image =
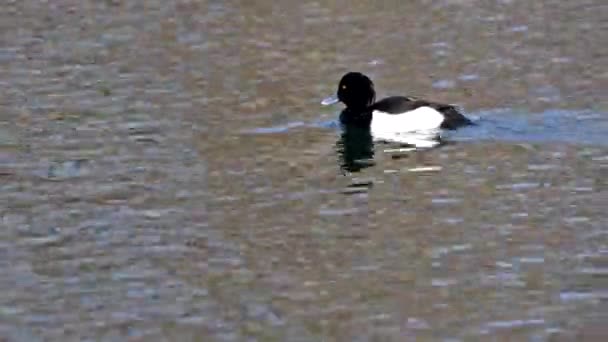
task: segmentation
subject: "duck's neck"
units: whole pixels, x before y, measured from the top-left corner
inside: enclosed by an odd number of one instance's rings
[[[347,108],[343,110],[340,116],[341,122],[345,124],[360,124],[369,125],[372,117],[371,113],[371,109],[369,107],[355,108],[351,107],[347,107]]]

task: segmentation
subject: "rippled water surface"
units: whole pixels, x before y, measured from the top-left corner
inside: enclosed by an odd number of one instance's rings
[[[325,341],[478,340],[604,340],[608,318],[608,195],[607,8],[604,1],[490,1],[458,0],[402,2],[192,1],[127,0],[123,1],[6,1],[0,16],[0,341],[82,340]],[[360,70],[374,78],[379,95],[408,94],[460,105],[479,125],[446,134],[444,146],[416,151],[393,144],[373,141],[368,132],[342,131],[336,121],[340,107],[320,107],[319,100],[333,92],[343,72]]]

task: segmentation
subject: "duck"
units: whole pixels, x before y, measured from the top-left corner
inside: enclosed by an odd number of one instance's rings
[[[320,104],[325,105],[332,105],[341,101],[346,107],[340,115],[340,122],[345,125],[355,125],[369,127],[372,132],[409,132],[454,130],[461,127],[473,125],[472,121],[463,115],[456,106],[405,96],[392,96],[376,101],[376,95],[374,84],[369,77],[359,72],[347,72],[340,80],[336,94],[325,98]]]

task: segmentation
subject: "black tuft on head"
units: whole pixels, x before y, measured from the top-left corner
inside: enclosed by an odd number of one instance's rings
[[[375,99],[374,83],[366,76],[358,72],[349,72],[343,76],[339,84],[337,95],[339,100],[345,104],[348,109],[357,110],[363,110],[374,103]]]

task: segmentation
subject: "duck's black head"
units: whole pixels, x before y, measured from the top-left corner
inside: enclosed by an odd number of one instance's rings
[[[343,76],[339,83],[337,95],[339,100],[345,104],[347,108],[355,110],[363,110],[375,102],[375,95],[374,84],[368,77],[361,73],[357,72],[349,72]]]
[[[338,101],[343,102],[346,106],[348,110],[357,111],[363,111],[375,102],[375,91],[373,82],[366,76],[358,72],[349,72],[343,76],[339,83],[337,94],[324,100],[322,103],[326,105],[334,103]]]

